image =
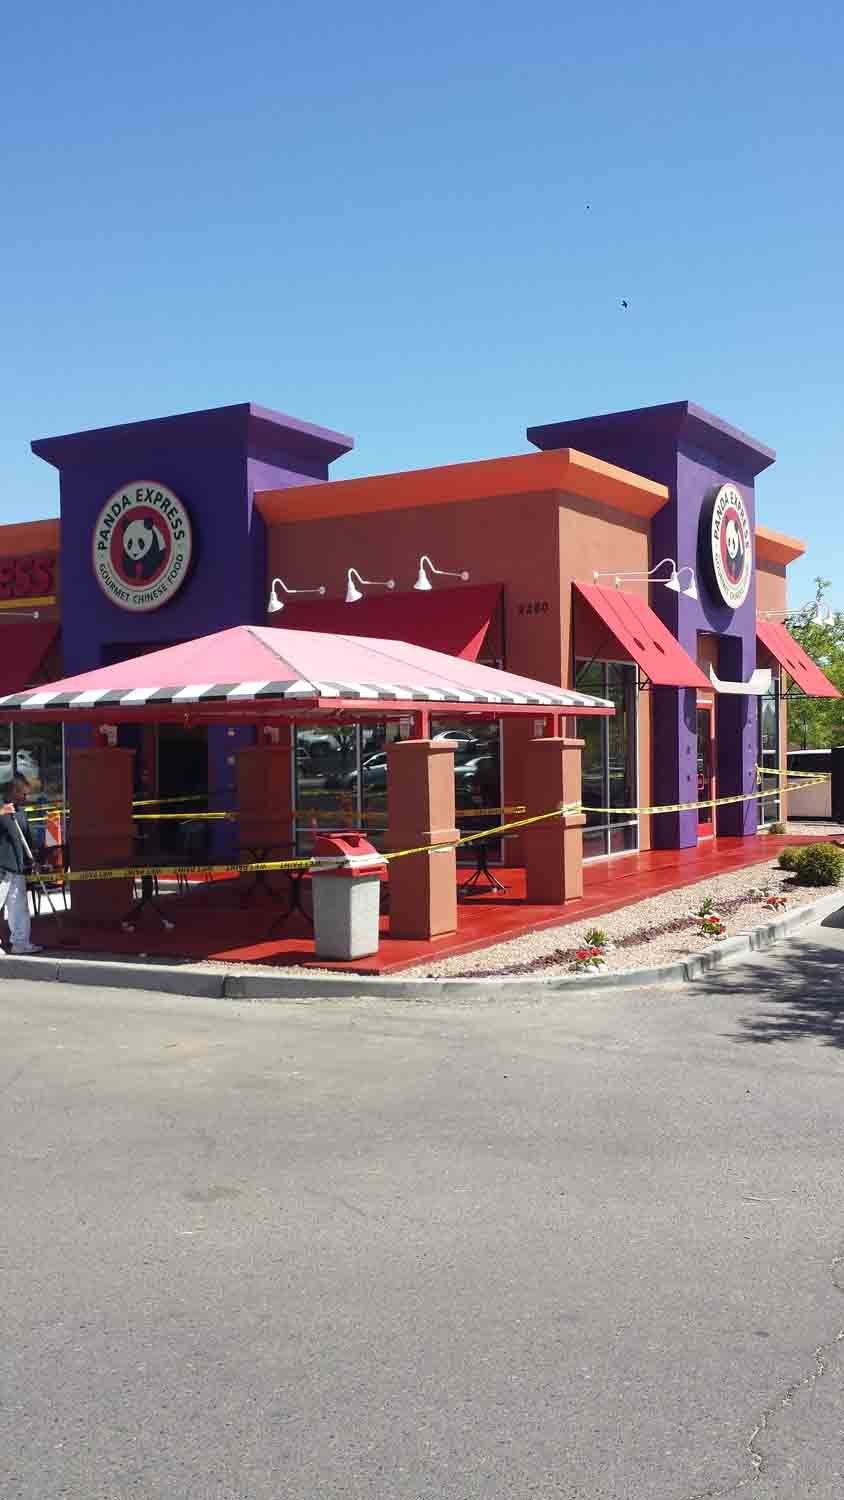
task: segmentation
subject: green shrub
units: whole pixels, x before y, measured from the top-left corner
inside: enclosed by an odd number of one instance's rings
[[[773,822],[768,826],[767,831],[769,835],[780,836],[786,834],[786,825],[782,822]]]
[[[800,884],[808,886],[825,886],[838,884],[844,872],[844,849],[830,843],[823,842],[802,847],[797,850],[794,866],[795,873]]]
[[[784,848],[779,854],[777,862],[780,869],[789,872],[794,872],[796,869],[796,862],[801,849],[795,846]]]

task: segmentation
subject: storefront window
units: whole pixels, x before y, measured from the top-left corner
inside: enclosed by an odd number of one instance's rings
[[[297,851],[301,854],[312,853],[316,835],[322,831],[360,830],[362,826],[359,777],[360,753],[360,727],[356,724],[330,726],[301,724],[296,726],[294,742],[295,762],[294,785],[294,805],[296,816]]]
[[[577,719],[576,735],[585,741],[582,756],[582,801],[587,811],[584,832],[584,858],[593,858],[638,849],[638,817],[625,810],[637,805],[636,718],[636,669],[632,664],[593,662],[581,664],[577,676],[577,690],[612,700],[616,714],[609,718],[586,717]]]
[[[779,764],[779,739],[778,678],[773,674],[769,691],[758,699],[759,751],[759,763],[762,768],[776,769]],[[780,820],[780,796],[776,793],[759,801],[759,823],[764,826]],[[777,778],[766,775],[763,779],[763,787],[777,788]]]
[[[64,798],[63,734],[61,724],[53,723],[23,725],[17,724],[13,726],[14,763],[16,773],[23,775],[30,784],[33,801],[47,801],[55,805]]]
[[[408,725],[399,720],[324,727],[297,725],[296,735],[295,808],[298,852],[310,853],[317,831],[363,830],[376,848],[384,848],[387,825],[387,745],[408,736]],[[466,833],[496,826],[503,820],[497,811],[501,804],[501,744],[500,721],[476,721],[444,717],[431,717],[430,736],[455,742],[455,794],[458,829]],[[488,857],[499,860],[501,853],[500,840],[489,841]],[[466,858],[475,858],[470,848]]]

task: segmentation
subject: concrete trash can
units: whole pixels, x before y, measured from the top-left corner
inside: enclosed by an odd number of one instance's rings
[[[386,861],[361,833],[325,834],[317,836],[311,873],[315,946],[316,956],[328,959],[352,959],[375,954],[379,947],[380,878],[386,869]]]

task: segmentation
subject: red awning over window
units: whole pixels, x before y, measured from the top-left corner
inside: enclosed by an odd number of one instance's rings
[[[642,597],[621,590],[576,582],[574,587],[599,617],[628,657],[639,665],[653,685],[711,690],[711,683]]]
[[[757,639],[793,679],[808,697],[840,698],[841,694],[780,622],[757,620],[756,627]]]
[[[285,598],[284,613],[273,616],[273,624],[286,628],[378,639],[394,639],[473,661],[477,660],[491,620],[498,606],[502,591],[499,585],[471,585],[463,588],[395,593],[368,594],[352,605],[334,599],[305,602]]]
[[[37,683],[40,667],[58,634],[59,626],[57,622],[39,622],[3,621],[0,614],[0,696],[21,692]]]

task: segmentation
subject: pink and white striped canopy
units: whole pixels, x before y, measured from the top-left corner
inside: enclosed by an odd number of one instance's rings
[[[302,717],[303,711],[330,712],[379,708],[396,709],[493,707],[502,715],[540,708],[580,715],[608,715],[614,711],[611,702],[398,641],[247,625],[230,629],[0,699],[0,715],[96,720],[132,718],[173,719],[179,709],[189,709],[193,722],[277,716]]]

